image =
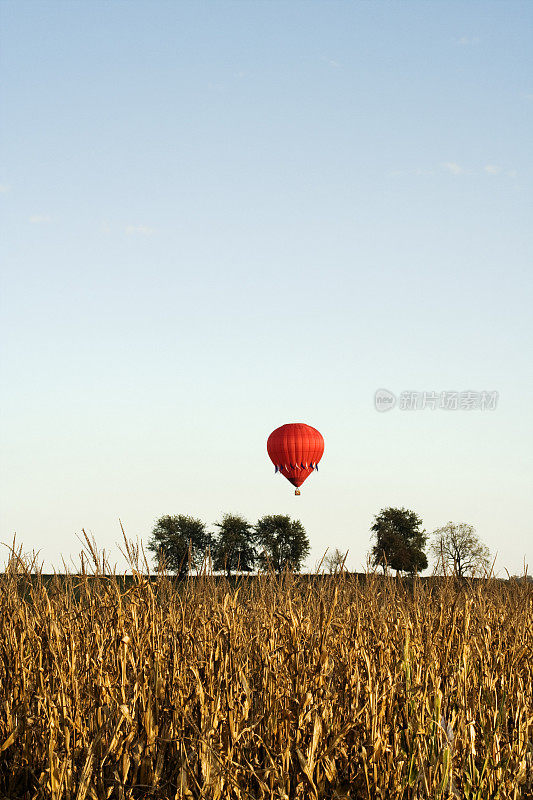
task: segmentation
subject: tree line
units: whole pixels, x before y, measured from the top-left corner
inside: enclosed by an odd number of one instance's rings
[[[158,567],[163,567],[183,578],[192,570],[199,570],[204,564],[216,572],[246,572],[271,569],[279,573],[287,569],[298,573],[310,551],[309,539],[301,522],[286,515],[266,515],[253,525],[241,515],[227,513],[215,524],[212,532],[202,520],[186,515],[162,516],[154,526],[148,548],[156,556]],[[376,514],[370,530],[373,542],[369,555],[372,566],[407,574],[420,573],[428,567],[427,546],[434,560],[436,572],[454,574],[461,577],[487,572],[490,564],[488,548],[483,544],[472,525],[449,523],[429,535],[422,527],[422,519],[410,509],[387,507]],[[343,568],[347,554],[337,549],[323,560],[332,573]]]
[[[165,567],[183,577],[192,569],[199,569],[207,559],[214,571],[223,571],[229,576],[236,571],[249,572],[257,568],[263,570],[272,569],[279,573],[287,569],[298,572],[310,551],[309,539],[300,520],[293,520],[287,515],[266,515],[253,525],[240,515],[227,513],[223,515],[221,521],[213,523],[217,532],[209,531],[202,520],[184,515],[161,517],[154,527],[148,549],[156,555],[159,564],[164,563]]]
[[[485,573],[490,565],[490,555],[488,547],[481,542],[473,526],[462,523],[458,524],[451,522],[433,531],[431,537],[422,527],[422,520],[415,512],[404,508],[396,508],[388,507],[375,516],[371,530],[375,541],[371,551],[371,560],[373,565],[396,570],[398,572],[412,574],[425,570],[428,566],[426,547],[428,546],[435,563],[436,572],[454,574],[459,577]]]

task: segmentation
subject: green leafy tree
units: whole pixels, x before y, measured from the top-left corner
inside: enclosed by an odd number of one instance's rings
[[[262,517],[255,526],[256,540],[260,553],[258,557],[259,568],[266,569],[270,565],[277,573],[281,572],[286,568],[296,571],[300,570],[303,561],[310,551],[309,541],[302,523],[298,520],[291,520],[288,515],[271,515]]]
[[[215,537],[213,548],[213,570],[218,571],[225,571],[229,578],[232,571],[250,571],[254,568],[256,556],[254,544],[254,528],[243,516],[232,514],[223,514],[222,521],[214,524],[219,530]]]
[[[490,565],[490,552],[488,548],[479,538],[473,526],[449,522],[444,526],[435,530],[432,535],[431,550],[439,570],[452,572],[459,577],[485,572]]]
[[[184,515],[171,516],[166,515],[157,520],[152,532],[148,549],[155,554],[159,562],[163,561],[166,567],[182,578],[186,576],[190,567],[199,567],[203,560],[206,549],[209,544],[209,535],[206,530],[205,524],[199,519]]]
[[[428,536],[425,531],[421,530],[422,520],[415,512],[402,508],[394,508],[390,507],[382,510],[379,514],[375,516],[374,523],[371,527],[375,541],[372,551],[372,561],[375,566],[390,567],[400,572],[406,572],[412,574],[425,570],[428,564],[424,550]]]

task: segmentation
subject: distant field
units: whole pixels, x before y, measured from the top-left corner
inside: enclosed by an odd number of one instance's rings
[[[265,576],[234,582],[206,577],[183,583],[179,591],[165,578],[149,580],[140,575],[121,581],[113,578],[78,576],[45,581],[9,570],[0,579],[0,795],[10,798],[44,798],[74,800],[109,798],[361,798],[460,798],[480,800],[533,797],[533,586],[524,582],[477,581],[459,584],[452,580],[404,582],[389,578],[342,575],[319,579]]]

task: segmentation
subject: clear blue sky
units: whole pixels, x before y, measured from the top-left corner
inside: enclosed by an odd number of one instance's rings
[[[428,531],[450,521],[471,523],[497,556],[496,569],[520,572],[525,558],[533,568],[532,415],[532,4],[512,2],[70,2],[1,2],[1,14],[2,400],[2,492],[0,541],[10,542],[15,532],[25,551],[40,550],[46,569],[80,552],[77,534],[85,527],[121,566],[119,517],[130,537],[147,541],[154,522],[161,514],[192,514],[212,523],[225,511],[241,512],[252,521],[267,513],[288,513],[302,519],[312,542],[311,568],[328,547],[350,548],[349,567],[364,565],[373,515],[386,505],[408,506],[421,515]],[[322,431],[327,445],[320,471],[305,483],[300,499],[274,470],[265,451],[269,431],[288,421],[305,421]],[[379,387],[393,391],[499,391],[495,411],[434,410],[375,412],[372,396]]]

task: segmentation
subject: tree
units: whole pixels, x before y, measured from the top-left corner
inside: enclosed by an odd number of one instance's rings
[[[259,567],[266,570],[270,565],[278,574],[286,568],[296,571],[300,570],[302,562],[309,553],[310,549],[308,538],[302,523],[298,520],[291,520],[288,515],[269,515],[260,519],[255,526],[256,542],[261,551],[258,557]]]
[[[214,571],[224,570],[229,578],[232,570],[249,571],[253,570],[256,557],[254,542],[253,526],[242,516],[231,514],[224,514],[220,523],[214,523],[219,529],[213,548],[213,567]]]
[[[171,516],[167,515],[157,520],[152,532],[152,537],[147,548],[156,555],[159,562],[163,561],[167,567],[181,578],[186,576],[190,566],[197,567],[202,563],[209,540],[205,524],[199,519],[184,515]]]
[[[336,573],[340,571],[344,564],[347,556],[347,552],[344,553],[337,548],[330,555],[326,556],[324,560],[327,567],[330,573]]]
[[[385,570],[387,565],[393,569],[400,572],[414,573],[426,569],[428,563],[424,548],[428,537],[425,530],[421,530],[422,520],[415,512],[402,508],[394,508],[390,507],[382,510],[375,517],[371,529],[376,540],[371,552],[373,564],[382,566]]]
[[[444,526],[435,530],[432,535],[431,550],[439,567],[444,571],[449,571],[460,577],[486,571],[490,564],[490,552],[487,546],[481,542],[473,526],[449,522]]]

